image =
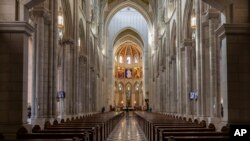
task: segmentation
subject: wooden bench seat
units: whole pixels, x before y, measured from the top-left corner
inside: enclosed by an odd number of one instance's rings
[[[188,135],[192,136],[196,136],[200,135],[203,136],[207,136],[211,135],[213,136],[217,135],[224,136],[228,136],[228,133],[222,132],[163,132],[162,135],[167,136],[188,136]]]
[[[27,133],[25,134],[17,134],[17,139],[69,139],[78,138],[84,141],[88,141],[88,136],[87,138],[86,134],[82,133]]]
[[[78,138],[74,138],[72,139],[20,139],[6,140],[7,141],[80,141],[82,140]]]
[[[66,123],[62,123],[54,125],[50,125],[50,123],[47,123],[44,129],[49,130],[57,130],[57,129],[61,130],[68,129],[66,130],[81,129],[91,129],[89,128],[94,129],[94,128],[96,129],[96,133],[95,133],[99,141],[100,139],[104,140],[105,130],[104,131],[105,126],[104,122],[86,123],[81,122],[77,123],[68,122]]]
[[[0,133],[0,140],[4,140],[4,137],[2,133]]]
[[[226,132],[215,132],[215,127],[213,124],[209,124],[208,129],[204,120],[199,123],[197,119],[192,122],[192,118],[187,121],[186,122],[186,118],[184,118],[176,116],[168,116],[156,113],[146,112],[136,112],[136,118],[140,127],[141,127],[149,141],[168,141],[175,140],[179,141],[185,140],[189,141],[193,140],[198,141],[205,141],[209,140],[214,141],[223,141],[228,140],[229,136],[230,135]]]
[[[115,126],[124,115],[124,113],[122,112],[108,112],[108,113],[92,115],[91,116],[71,118],[71,121],[68,117],[66,120],[61,120],[62,123],[57,123],[59,122],[55,119],[52,126],[50,122],[46,122],[43,130],[37,125],[32,129],[32,133],[28,133],[26,128],[23,127],[18,130],[17,135],[17,139],[28,140],[61,140],[73,140],[73,138],[76,138],[85,141],[104,141]]]
[[[104,141],[107,137],[108,135],[123,116],[125,114],[122,112],[109,112],[109,113],[93,115],[92,116],[76,118],[71,118],[71,121],[68,117],[65,123],[64,119],[60,121],[63,123],[57,123],[59,122],[55,119],[52,126],[49,121],[46,122],[43,130],[37,125],[33,127],[32,132],[33,133],[29,133],[26,131],[19,131],[17,134],[17,138],[20,139],[67,139],[65,140],[71,139],[74,137],[80,138],[78,139],[82,140],[95,141]],[[57,136],[60,135],[60,137]]]
[[[172,136],[176,137],[181,136],[223,136],[228,137],[228,133],[222,132],[163,132],[161,135],[159,140],[162,141],[167,141],[168,138]]]
[[[161,137],[164,131],[165,132],[211,132],[215,131],[214,129],[204,128],[157,128],[154,130],[157,130],[153,133],[155,133],[154,136],[154,137],[156,141],[160,139],[158,138],[162,138]]]
[[[176,137],[167,137],[163,140],[168,141],[229,141],[229,137],[227,136],[178,136]]]
[[[67,127],[69,123],[70,125],[71,126],[79,126],[79,124],[96,124],[100,125],[100,127],[104,135],[104,138],[107,138],[108,134],[112,131],[115,126],[120,120],[124,115],[124,113],[122,112],[109,112],[107,113],[101,114],[97,114],[93,116],[89,117],[88,117],[77,119],[71,120],[73,121],[63,123],[60,125],[58,126],[64,126],[65,124]]]
[[[102,137],[101,133],[97,128],[91,127],[75,127],[77,128],[73,127],[62,127],[60,128],[49,128],[44,130],[38,131],[36,132],[39,133],[81,133],[88,134],[90,140],[97,141],[101,140],[101,136]]]

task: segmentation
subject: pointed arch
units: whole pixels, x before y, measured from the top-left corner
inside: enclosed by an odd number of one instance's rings
[[[133,85],[129,82],[128,81],[125,85],[125,87],[126,91],[129,85],[131,89],[130,88],[130,92],[133,88]]]
[[[171,35],[171,40],[170,53],[172,57],[175,57],[176,55],[176,46],[177,48],[176,43],[176,24],[175,19],[172,24]]]
[[[143,40],[142,36],[135,28],[131,27],[128,27],[121,29],[114,37],[113,41],[114,45],[122,38],[128,35],[132,36],[133,37],[141,44],[142,44],[142,48],[143,46],[145,41]]]
[[[72,22],[72,16],[71,11],[70,4],[68,0],[61,0],[62,8],[64,17],[65,21],[64,19],[65,24],[63,25],[65,25],[64,38],[69,38],[73,37]]]
[[[136,3],[132,1],[126,1],[122,2],[112,9],[110,11],[105,18],[105,29],[109,29],[107,28],[112,18],[117,12],[126,7],[130,7],[136,9],[141,15],[142,13],[142,15],[147,22],[148,26],[152,27],[152,19],[150,17],[148,12],[142,7]]]
[[[122,93],[123,93],[125,88],[123,82],[120,81],[118,84],[118,90],[121,85],[121,90],[119,90],[121,94]]]
[[[136,87],[137,88],[138,85],[138,89],[139,91],[140,84],[137,80],[134,84],[134,91],[137,91]]]
[[[83,21],[81,18],[79,21],[79,31],[80,29],[79,35],[81,43],[80,48],[80,55],[87,55],[86,42],[85,29],[84,28]]]
[[[183,23],[183,27],[184,35],[183,33],[184,38],[182,39],[191,39],[192,37],[191,25],[190,24],[192,12],[193,6],[193,0],[187,0],[185,6],[184,12]]]

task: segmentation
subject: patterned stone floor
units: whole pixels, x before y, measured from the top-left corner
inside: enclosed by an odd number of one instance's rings
[[[147,141],[147,140],[143,132],[137,123],[132,112],[130,113],[124,117],[111,133],[108,138],[107,141]]]

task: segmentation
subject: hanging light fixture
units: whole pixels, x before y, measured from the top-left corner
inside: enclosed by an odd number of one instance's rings
[[[58,13],[58,23],[57,27],[58,27],[59,38],[62,39],[63,35],[64,21],[62,9],[60,6]]]
[[[191,28],[195,29],[196,27],[196,18],[195,14],[192,14],[191,19]]]
[[[81,40],[82,39],[78,38],[78,45],[80,48],[81,44]]]
[[[189,22],[191,22],[192,34],[192,38],[195,39],[196,35],[196,28],[197,26],[196,21],[196,17],[195,10],[193,10],[192,13],[191,17],[191,21]]]

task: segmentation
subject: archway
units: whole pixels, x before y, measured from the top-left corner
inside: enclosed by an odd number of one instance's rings
[[[114,86],[115,82],[122,82],[124,86],[124,90],[126,90],[126,83],[130,82],[133,88],[135,82],[139,80],[140,82],[144,81],[142,74],[144,71],[144,61],[146,61],[141,58],[149,58],[146,56],[144,56],[144,51],[148,51],[149,44],[148,37],[150,33],[148,24],[149,16],[146,20],[144,15],[138,11],[133,7],[122,7],[118,6],[112,10],[118,13],[109,13],[110,14],[107,18],[105,23],[106,23],[107,32],[106,33],[108,38],[106,39],[107,43],[106,50],[109,52],[106,52],[107,56],[111,56],[108,65],[112,66],[114,74],[111,75],[107,74],[108,78],[113,81],[112,86],[107,86],[113,88],[113,90],[109,92],[112,96],[110,102],[115,102],[109,104],[113,105],[120,105],[121,100],[118,104],[117,101],[117,97],[115,93]],[[127,105],[133,107],[135,106],[135,90],[133,89],[130,91],[132,92],[131,103],[126,103],[125,97],[123,96],[124,107]],[[142,95],[136,104],[142,106],[142,102],[138,102],[143,100],[145,94]],[[124,91],[123,95],[125,95],[126,92]]]
[[[142,54],[141,47],[137,44],[131,41],[128,40],[120,44],[119,43],[115,50],[114,57],[114,62],[115,62],[114,66],[114,70],[115,76],[114,74],[115,84],[114,83],[115,91],[114,89],[115,97],[115,105],[120,108],[135,108],[135,106],[143,106],[141,101],[143,101],[143,97],[139,97],[141,90],[142,85],[141,84],[137,82],[141,82],[143,80],[142,69]]]

